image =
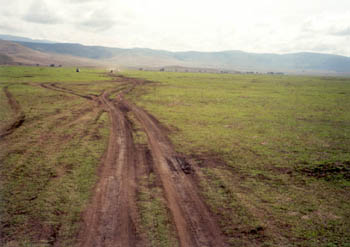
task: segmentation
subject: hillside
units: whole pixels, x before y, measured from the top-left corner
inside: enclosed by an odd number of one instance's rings
[[[241,71],[268,72],[281,72],[303,74],[331,74],[350,75],[350,58],[344,56],[306,52],[286,54],[261,54],[236,51],[201,52],[197,51],[175,52],[163,50],[158,50],[143,48],[135,48],[127,49],[97,46],[88,46],[80,44],[64,43],[55,43],[51,41],[41,40],[35,40],[27,38],[8,35],[0,35],[0,51],[1,56],[0,63],[5,64],[23,63],[28,64],[38,63],[47,65],[53,63],[68,65],[104,66],[115,65],[137,68],[139,67],[150,68],[169,66],[177,66],[206,69]],[[12,40],[12,44],[8,41],[2,41],[1,39]]]
[[[346,73],[350,71],[350,58],[343,56],[327,54],[312,53],[308,52],[278,55],[280,54],[261,54],[238,51],[202,52],[193,51],[183,52],[173,52],[161,50],[157,50],[137,48],[128,49],[101,47],[103,46],[86,46],[79,44],[60,43],[50,44],[27,42],[17,42],[22,45],[35,50],[43,52],[51,52],[61,54],[67,54],[86,58],[102,60],[126,66],[146,66],[151,67],[176,65],[177,66],[204,67],[209,68],[265,72],[272,71],[280,71],[294,73],[306,72],[321,73],[326,73],[330,72],[337,73]]]
[[[8,41],[0,40],[0,64],[6,64],[13,65],[17,64],[33,65],[38,64],[46,66],[52,64],[67,66],[105,66],[108,64],[103,61],[99,61],[81,57],[75,57],[70,55],[44,52],[37,51],[13,42]]]
[[[60,43],[51,44],[47,43],[46,44],[29,42],[16,42],[29,48],[37,51],[71,55],[85,58],[102,60],[108,63],[117,63],[124,66],[145,66],[152,67],[176,65],[189,66],[195,66],[199,64],[180,60],[171,52],[157,50],[136,48],[132,49],[111,48],[99,46],[85,46],[80,44]]]

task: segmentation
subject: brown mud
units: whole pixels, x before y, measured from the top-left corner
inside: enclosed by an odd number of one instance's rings
[[[89,206],[84,215],[84,226],[79,238],[81,242],[81,246],[136,246],[138,241],[136,229],[137,225],[136,193],[134,153],[135,151],[130,124],[121,110],[119,105],[108,100],[109,96],[106,92],[99,98],[109,115],[111,121],[110,136],[106,155],[100,166],[99,179],[95,189],[93,198]]]

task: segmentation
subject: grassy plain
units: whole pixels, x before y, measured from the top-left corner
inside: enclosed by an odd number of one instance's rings
[[[137,86],[127,97],[153,114],[170,129],[170,136],[177,150],[187,156],[194,168],[200,190],[232,246],[350,246],[350,200],[350,79],[329,77],[203,74],[126,71],[122,75],[147,79],[156,82]],[[67,93],[50,90],[40,87],[40,83],[55,83],[79,93],[99,95],[103,90],[113,90],[125,87],[121,78],[106,76],[105,70],[83,69],[78,73],[72,68],[15,67],[0,67],[0,126],[9,122],[14,116],[2,89],[6,86],[22,108],[26,120],[16,131],[0,140],[0,246],[74,246],[81,221],[81,213],[86,206],[97,178],[96,169],[106,149],[109,132],[108,114],[97,107],[95,102]],[[176,234],[161,186],[152,170],[138,180],[137,204],[142,231],[151,246],[178,246]],[[147,139],[145,134],[132,115],[127,116],[133,126],[134,144],[145,149]]]
[[[7,123],[7,121],[13,117],[14,117],[14,115],[9,104],[6,96],[3,90],[1,90],[0,93],[0,106],[1,104],[0,113],[0,128]]]
[[[116,96],[116,91],[126,87],[122,79],[114,75],[107,75],[105,70],[82,68],[80,73],[76,73],[74,68],[20,67],[0,67],[0,128],[11,122],[15,116],[3,90],[5,86],[21,107],[21,111],[25,114],[25,122],[11,134],[0,139],[0,245],[8,247],[17,246],[76,246],[78,233],[82,223],[82,213],[88,204],[92,190],[97,180],[98,167],[107,148],[110,126],[109,114],[95,101],[91,101],[73,94],[42,88],[42,84],[53,84],[84,95],[98,95],[107,90],[111,90],[111,100]],[[140,177],[139,188],[136,198],[140,221],[138,228],[146,240],[145,246],[178,246],[176,233],[159,181],[155,181],[155,175],[151,173]],[[142,147],[147,146],[145,134],[132,116],[128,116],[133,125],[135,145]]]
[[[0,180],[1,192],[0,196],[1,236],[2,246],[49,246],[54,244],[62,246],[73,246],[81,218],[81,213],[87,202],[96,179],[96,168],[106,147],[109,129],[108,114],[97,111],[93,103],[79,97],[59,92],[51,91],[40,87],[39,83],[55,82],[68,83],[83,83],[87,85],[92,81],[104,81],[109,80],[101,73],[104,71],[88,70],[84,73],[76,73],[74,68],[9,67],[0,67],[1,113],[1,121],[7,122],[11,121],[11,110],[2,89],[5,85],[20,105],[25,115],[25,120],[22,126],[10,135],[5,137],[0,143]]]
[[[129,77],[144,78],[158,83],[136,88],[129,97],[137,104],[143,107],[153,114],[172,131],[170,136],[178,151],[187,155],[198,168],[199,183],[203,195],[220,221],[221,226],[233,246],[350,246],[350,220],[349,188],[350,182],[350,78],[250,75],[202,74],[126,71],[122,74]]]

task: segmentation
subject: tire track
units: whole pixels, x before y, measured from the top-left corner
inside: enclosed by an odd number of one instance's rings
[[[123,94],[128,93],[143,81],[129,78],[127,80],[129,87],[120,92],[113,101],[109,99],[109,94],[105,91],[99,97],[93,98],[50,84],[41,84],[45,88],[72,94],[91,100],[98,100],[108,113],[111,121],[111,130],[107,152],[100,165],[99,180],[95,188],[92,200],[83,217],[84,225],[79,235],[80,246],[144,246],[145,242],[141,238],[136,228],[138,215],[136,204],[136,174],[135,159],[139,154],[133,143],[132,128],[126,116],[126,111],[131,111],[143,127],[147,135],[149,147],[152,153],[154,169],[159,176],[177,231],[181,247],[226,246],[221,230],[201,197],[191,174],[192,170],[187,162],[175,152],[173,147],[166,134],[165,130],[156,118],[137,106],[123,99]]]
[[[139,246],[142,241],[137,230],[137,223],[138,216],[136,204],[136,184],[135,161],[134,153],[136,149],[134,148],[131,126],[119,104],[109,100],[109,93],[104,91],[98,97],[81,94],[54,84],[40,84],[41,87],[48,89],[66,93],[96,101],[108,114],[111,122],[109,141],[107,151],[99,166],[99,179],[95,187],[91,201],[83,215],[83,224],[78,237],[79,246],[89,247],[108,246],[116,246],[120,247],[129,246]]]
[[[172,213],[174,222],[177,230],[181,246],[225,246],[224,238],[218,225],[200,196],[194,183],[191,176],[191,169],[185,160],[179,156],[175,152],[171,143],[164,131],[164,129],[157,120],[142,109],[120,98],[120,102],[134,114],[144,128],[147,134],[150,147],[154,161],[155,169],[159,176],[163,186],[168,203],[168,207]]]
[[[21,108],[20,104],[18,103],[12,94],[8,91],[8,87],[7,86],[3,88],[3,90],[8,100],[8,102],[12,110],[14,111],[15,115],[14,120],[13,118],[12,122],[0,129],[0,138],[2,138],[12,133],[18,128],[22,125],[25,120],[25,115]]]
[[[107,154],[100,167],[100,177],[95,189],[93,198],[89,206],[84,215],[84,225],[79,238],[82,246],[118,246],[122,247],[129,246],[137,246],[139,241],[137,235],[136,224],[138,216],[136,206],[136,177],[135,173],[134,152],[136,152],[133,142],[131,127],[124,114],[119,107],[119,105],[112,102],[108,99],[109,95],[105,92],[100,98],[101,102],[110,116],[111,122],[111,130],[108,147]]]

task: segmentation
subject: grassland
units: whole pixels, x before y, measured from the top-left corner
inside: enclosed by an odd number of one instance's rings
[[[105,70],[91,69],[82,69],[82,73],[76,73],[74,68],[60,68],[38,67],[6,66],[1,66],[0,69],[1,83],[13,83],[36,82],[70,82],[84,82],[99,81],[103,81],[107,80],[104,74]]]
[[[155,83],[139,83],[126,97],[152,114],[168,128],[170,137],[177,151],[185,155],[195,171],[194,177],[201,194],[219,223],[228,243],[233,246],[350,246],[350,203],[350,78],[320,77],[206,74],[124,71],[123,76],[144,78]],[[4,86],[18,102],[25,117],[23,124],[12,133],[0,139],[0,246],[75,246],[78,232],[82,222],[82,213],[88,202],[97,179],[97,168],[105,153],[110,132],[110,120],[107,113],[98,103],[63,91],[54,91],[40,85],[50,83],[86,95],[99,95],[104,91],[110,91],[109,100],[115,99],[120,89],[128,88],[127,79],[107,74],[103,70],[83,69],[78,73],[72,68],[15,67],[0,67],[0,128],[10,122],[14,114],[4,93]],[[144,246],[175,246],[179,244],[176,231],[164,190],[152,163],[146,134],[132,111],[125,114],[132,127],[133,142],[139,155],[138,159],[136,203],[139,223],[136,227],[144,239]]]
[[[48,90],[40,87],[38,83],[49,82],[88,82],[94,80],[107,81],[100,71],[91,70],[84,73],[76,73],[72,68],[58,69],[27,67],[0,67],[1,94],[3,93],[2,87],[6,86],[21,106],[26,118],[22,126],[10,135],[5,137],[0,143],[1,177],[1,197],[0,204],[2,243],[6,246],[47,246],[51,245],[70,246],[74,243],[81,218],[81,214],[90,196],[92,187],[96,181],[96,168],[106,147],[109,128],[109,121],[106,113],[101,113],[94,108],[94,104],[78,97]],[[11,120],[11,113],[6,98],[1,95],[1,117],[5,122]]]
[[[127,71],[122,74],[131,77],[144,78],[158,83],[136,88],[129,98],[153,114],[172,131],[171,137],[178,151],[192,158],[194,164],[198,167],[199,185],[206,200],[219,219],[223,230],[233,246],[350,246],[350,207],[349,203],[350,141],[350,79],[331,77],[273,76],[257,75],[226,75]]]
[[[7,101],[8,101],[6,96],[3,90],[1,90],[0,95],[0,106],[1,104],[0,113],[0,129],[4,124],[5,126],[6,122],[14,116],[13,111],[12,113],[11,108]]]

